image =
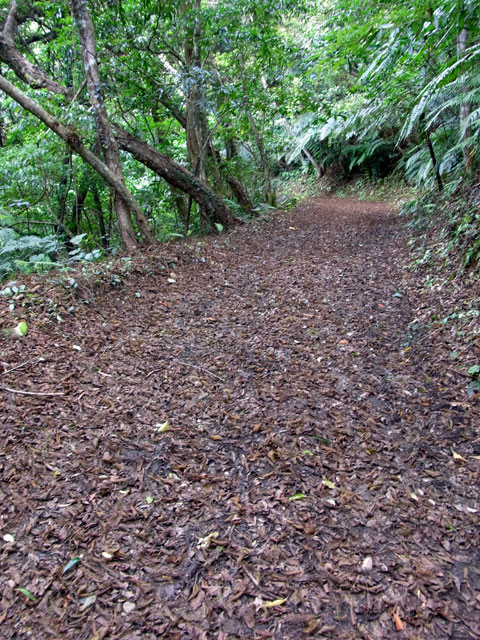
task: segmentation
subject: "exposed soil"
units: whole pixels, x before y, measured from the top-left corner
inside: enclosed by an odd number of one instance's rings
[[[188,246],[169,247],[173,257],[150,256],[124,277],[92,290],[89,306],[80,304],[86,285],[73,292],[75,311],[45,309],[28,311],[29,332],[23,339],[0,338],[1,483],[0,490],[0,635],[2,639],[128,640],[165,638],[171,640],[297,639],[480,639],[480,415],[478,398],[466,395],[467,380],[457,373],[449,359],[450,342],[441,334],[411,333],[415,310],[428,305],[419,275],[408,273],[405,224],[385,204],[317,198],[254,229],[250,226]],[[13,322],[2,301],[2,322]]]

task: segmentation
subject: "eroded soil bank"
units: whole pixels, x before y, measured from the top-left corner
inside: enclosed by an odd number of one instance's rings
[[[91,304],[68,314],[57,308],[62,324],[30,311],[28,335],[20,340],[1,338],[0,559],[0,636],[5,639],[125,640],[166,638],[170,640],[299,639],[407,639],[480,638],[479,401],[466,395],[464,382],[451,370],[448,341],[419,331],[412,336],[411,323],[424,295],[421,276],[408,272],[405,225],[385,204],[316,198],[254,230],[250,227],[188,247],[174,249],[175,258],[155,259],[92,296]]]

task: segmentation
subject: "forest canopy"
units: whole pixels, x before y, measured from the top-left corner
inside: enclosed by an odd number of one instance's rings
[[[461,185],[474,183],[478,165],[480,73],[479,8],[476,2],[327,1],[253,0],[187,0],[180,2],[145,0],[74,0],[67,2],[11,0],[0,6],[0,278],[16,270],[42,270],[59,261],[92,260],[123,245],[129,251],[168,238],[212,230],[222,231],[277,203],[276,187],[283,174],[294,171],[310,172],[317,179],[329,172],[348,178],[361,172],[376,181],[393,172],[425,191],[453,194]],[[479,261],[480,244],[470,241],[466,262]],[[473,213],[468,223],[470,236],[478,218]]]

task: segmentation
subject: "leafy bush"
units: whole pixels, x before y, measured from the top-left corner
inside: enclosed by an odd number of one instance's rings
[[[68,252],[69,257],[67,262],[92,262],[102,257],[103,253],[100,249],[96,249],[90,250],[82,246],[86,238],[87,234],[84,233],[77,235],[69,240],[70,244],[75,246],[76,248]]]
[[[436,228],[435,241],[430,238],[427,248],[423,247],[424,255],[415,261],[414,266],[418,267],[424,265],[433,260],[435,256],[445,262],[456,261],[460,269],[480,270],[480,190],[466,186],[459,190],[457,181],[446,185],[445,193],[439,194],[428,193],[422,197],[409,203],[403,207],[402,214],[409,216],[409,225],[418,232]]]
[[[40,272],[48,270],[52,268],[58,264],[55,260],[62,247],[60,241],[56,236],[52,235],[41,237],[34,235],[29,235],[21,236],[11,228],[0,228],[0,281],[15,272],[27,273]]]

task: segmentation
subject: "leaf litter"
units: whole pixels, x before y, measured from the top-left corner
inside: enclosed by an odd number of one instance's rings
[[[423,287],[422,275],[404,270],[408,259],[405,225],[386,204],[316,198],[266,223],[204,240],[174,243],[137,259],[136,268],[113,287],[106,283],[94,293],[88,283],[80,295],[91,296],[90,304],[66,314],[59,294],[60,328],[46,308],[22,310],[29,329],[26,339],[1,338],[0,424],[1,428],[0,543],[0,621],[3,639],[167,638],[174,640],[255,638],[296,639],[480,638],[479,416],[478,393],[467,396],[465,382],[449,356],[466,350],[450,332],[410,331],[439,301]],[[12,326],[11,310],[0,309],[1,323]]]

